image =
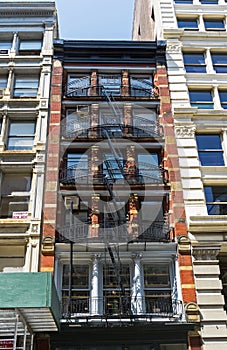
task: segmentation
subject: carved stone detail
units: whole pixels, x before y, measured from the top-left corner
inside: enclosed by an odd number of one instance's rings
[[[179,126],[175,128],[176,134],[178,138],[194,138],[195,130],[197,129],[193,126]]]
[[[179,43],[169,43],[168,42],[166,51],[172,53],[180,53],[181,51],[181,44]]]
[[[220,247],[212,247],[214,248],[208,247],[194,247],[192,253],[196,261],[197,260],[206,260],[208,261],[213,260],[217,260],[217,257],[220,251]]]

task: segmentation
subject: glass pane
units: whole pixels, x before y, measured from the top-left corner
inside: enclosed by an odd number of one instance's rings
[[[144,287],[147,288],[155,288],[153,287],[163,288],[170,287],[169,267],[164,265],[162,266],[158,266],[144,265]]]
[[[37,89],[38,87],[38,83],[39,85],[38,79],[16,79],[15,86],[16,89],[24,89],[22,88],[26,89],[30,88]]]
[[[193,91],[189,91],[190,98],[191,102],[205,102],[209,101],[212,102],[213,100],[211,91],[206,91],[197,90]]]
[[[202,166],[224,166],[225,164],[224,165],[223,153],[221,152],[201,152],[200,150],[199,154],[199,158]]]
[[[0,88],[4,88],[2,89],[6,88],[7,84],[7,76],[0,76]]]
[[[21,41],[20,44],[20,50],[41,50],[41,46],[42,46],[41,40],[31,40],[27,41]]]
[[[191,20],[183,19],[179,19],[177,20],[178,22],[178,27],[181,28],[193,28],[191,29],[196,28],[196,29],[198,28],[198,24],[196,19],[189,19]]]
[[[219,94],[221,102],[227,102],[227,91],[219,91]]]
[[[191,73],[189,72],[194,73],[206,73],[206,66],[199,65],[197,66],[193,66],[187,65],[185,66],[186,72]]]
[[[6,50],[4,49],[8,50],[11,49],[12,43],[9,41],[0,41],[0,50]]]
[[[193,4],[193,0],[175,0],[173,1],[177,4]]]
[[[217,73],[225,73],[223,74],[227,73],[227,66],[222,66],[214,65],[214,69],[216,72]]]
[[[217,149],[221,150],[222,149],[221,140],[219,135],[196,135],[196,139],[197,145],[199,150],[213,149]]]
[[[218,0],[200,0],[201,4],[218,4]]]
[[[72,288],[75,289],[88,289],[89,287],[89,266],[87,265],[74,265],[72,269]],[[69,287],[69,277],[70,279],[69,270],[69,265],[64,265],[63,268],[63,278],[62,285],[63,289],[68,289]]]
[[[213,54],[215,53],[211,54],[212,58],[213,64],[227,64],[227,55],[225,54]]]
[[[114,265],[107,265],[103,267],[103,288],[108,289],[116,288],[120,288],[119,281],[115,270],[113,266]],[[121,281],[124,287],[126,288],[130,288],[130,270],[128,265],[122,265],[120,268],[120,273]]]
[[[211,28],[209,29],[224,29],[224,24],[223,20],[208,20],[204,19],[205,28],[207,29]]]
[[[194,53],[183,54],[184,59],[184,63],[187,64],[193,65],[194,64],[205,64],[205,59],[203,53],[194,54]]]
[[[10,137],[8,141],[8,144],[7,149],[10,150],[31,150],[33,147],[34,141],[34,137],[26,137],[26,139],[24,138],[20,138]]]
[[[25,123],[19,122],[11,122],[10,125],[9,132],[9,136],[32,135],[34,134],[35,130],[35,122],[29,122]]]

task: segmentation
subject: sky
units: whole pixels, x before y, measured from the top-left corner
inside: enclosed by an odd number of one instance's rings
[[[56,0],[56,4],[58,13],[60,33],[60,38],[64,39],[85,40],[131,40],[132,36],[132,28],[134,4],[134,0]]]

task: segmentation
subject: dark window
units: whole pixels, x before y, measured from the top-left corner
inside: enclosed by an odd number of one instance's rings
[[[204,186],[208,215],[227,215],[227,187],[225,186]]]
[[[206,67],[204,55],[203,53],[184,53],[183,55],[184,59],[184,63],[186,71],[186,72],[201,73],[206,73]]]
[[[225,109],[227,109],[227,90],[225,91],[220,91],[219,89],[219,94],[222,108]]]
[[[25,122],[11,121],[9,127],[8,144],[7,149],[10,150],[30,150],[33,148],[35,129],[35,122],[33,121]]]
[[[7,55],[12,46],[12,42],[10,41],[0,41],[0,55]]]
[[[89,288],[89,265],[74,265],[72,268],[72,287],[71,304],[70,308],[69,291],[69,283],[70,279],[69,266],[64,264],[63,269],[62,292],[62,300],[63,314],[67,314],[71,308],[72,313],[89,313],[89,299],[90,295]]]
[[[188,19],[178,18],[177,23],[178,21],[178,28],[182,28],[190,30],[197,30],[198,28],[198,23],[197,18],[192,18]]]
[[[193,4],[193,0],[174,0],[175,4]]]
[[[212,109],[214,108],[213,99],[211,91],[207,90],[206,91],[198,90],[190,90],[189,93],[191,105],[193,107],[197,107],[200,109]]]
[[[204,17],[204,21],[205,29],[208,30],[224,30],[225,28],[224,22],[223,19],[205,19]]]
[[[211,53],[212,60],[213,64],[213,67],[217,74],[218,73],[227,73],[227,54],[219,53]]]
[[[66,130],[66,135],[70,137],[83,136],[87,136],[90,126],[90,120],[89,115],[90,117],[89,110],[89,105],[78,105],[73,109],[67,110],[66,119],[66,125],[65,132]]]
[[[0,212],[0,216],[4,218],[11,217],[20,219],[27,218],[28,212],[28,207],[30,198],[31,178],[31,174],[22,174],[6,174],[3,176],[2,185],[1,201]]]
[[[41,50],[42,44],[41,40],[21,40],[20,42],[19,49],[19,53],[23,55],[34,55],[39,54]]]
[[[88,155],[86,154],[82,154],[71,153],[67,154],[67,175],[68,181],[71,177],[72,178],[77,182],[77,181],[81,181],[86,179],[88,174]]]
[[[115,314],[124,314],[129,313],[131,309],[130,300],[130,270],[129,265],[121,265],[119,272],[119,276],[116,271],[113,265],[106,264],[103,268],[103,286],[104,308],[104,313],[112,315]]]
[[[220,135],[209,135],[206,134],[202,135],[196,135],[196,138],[199,156],[200,161],[202,166],[220,166],[224,165],[224,162],[223,153]]]
[[[145,299],[146,313],[151,313],[170,312],[172,308],[171,295],[171,289],[170,278],[169,267],[165,265],[161,265],[157,266],[148,264],[144,266],[144,289]]]
[[[218,4],[218,0],[200,0],[200,3],[203,4]]]
[[[14,93],[14,97],[36,97],[37,95],[39,83],[38,77],[37,77],[17,76],[15,80]]]

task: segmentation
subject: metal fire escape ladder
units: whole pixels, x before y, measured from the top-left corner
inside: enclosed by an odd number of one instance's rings
[[[117,250],[116,246],[114,246],[115,253],[109,243],[107,245],[107,249],[110,256],[111,261],[116,275],[118,286],[119,284],[121,295],[124,296],[125,294],[125,290],[122,281],[120,273],[121,262],[120,261],[119,253]],[[117,262],[116,260],[117,258]]]

